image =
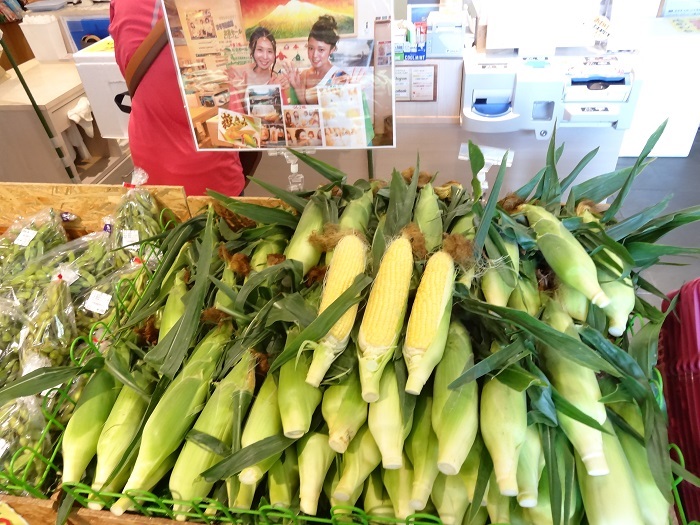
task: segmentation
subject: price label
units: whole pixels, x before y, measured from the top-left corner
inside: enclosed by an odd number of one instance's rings
[[[68,266],[60,266],[58,272],[61,277],[61,279],[65,281],[69,286],[76,282],[80,276],[79,273]]]
[[[109,294],[104,293],[97,290],[92,290],[85,304],[85,308],[89,311],[102,315],[106,314],[109,308],[112,296]]]
[[[122,230],[122,247],[124,247],[138,243],[140,241],[139,234],[138,230]],[[136,248],[134,245],[132,248]]]
[[[38,232],[34,230],[27,228],[23,228],[14,240],[14,244],[26,247],[30,244],[30,242],[34,239]]]

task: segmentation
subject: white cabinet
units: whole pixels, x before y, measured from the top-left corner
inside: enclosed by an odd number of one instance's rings
[[[95,138],[89,139],[84,135],[85,143],[91,155],[90,159],[74,162],[65,143],[62,133],[68,129],[70,124],[67,114],[85,93],[75,65],[71,62],[41,63],[33,59],[19,67],[39,111],[55,138],[50,139],[33,107],[30,99],[14,71],[9,72],[10,78],[0,84],[0,181],[65,183],[70,182],[107,182],[118,183],[121,176],[126,176],[132,170],[128,148],[114,140],[102,139],[96,127]],[[56,151],[56,146],[63,152],[64,158],[60,159]]]

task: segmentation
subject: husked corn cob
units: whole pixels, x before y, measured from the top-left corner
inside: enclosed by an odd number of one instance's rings
[[[352,285],[356,277],[365,271],[367,260],[367,245],[355,235],[350,234],[342,238],[335,248],[333,260],[328,271],[324,285],[319,310],[319,314],[326,310],[334,301]],[[349,308],[322,339],[312,345],[314,349],[313,357],[306,380],[311,386],[318,387],[335,359],[345,350],[350,339],[350,335],[360,304],[356,304]]]
[[[413,257],[410,241],[405,237],[399,237],[390,244],[383,257],[368,299],[358,336],[360,378],[362,386],[362,398],[369,403],[377,401],[379,394],[379,386],[383,371],[392,356],[402,329],[406,310],[413,269]]]
[[[454,289],[455,275],[454,262],[451,256],[443,251],[438,251],[429,259],[419,285],[408,321],[403,353],[409,373],[405,389],[409,394],[418,395],[443,356],[447,339],[452,309],[452,297]]]

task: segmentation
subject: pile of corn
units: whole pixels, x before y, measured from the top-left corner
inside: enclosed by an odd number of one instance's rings
[[[634,167],[573,185],[585,161],[569,176],[559,179],[555,166],[561,152],[550,148],[546,167],[530,183],[497,203],[505,171],[500,172],[490,198],[484,200],[476,175],[482,167],[476,147],[470,153],[474,175],[471,192],[456,182],[437,187],[419,169],[393,174],[390,183],[359,181],[351,186],[338,170],[299,153],[300,157],[330,180],[315,192],[293,194],[261,183],[285,204],[274,209],[212,193],[214,204],[203,214],[169,231],[161,246],[162,262],[128,317],[101,350],[108,365],[92,374],[62,438],[62,489],[93,509],[108,507],[115,514],[151,508],[179,520],[213,518],[218,505],[242,511],[268,505],[320,517],[358,507],[376,520],[406,520],[414,513],[437,515],[444,524],[513,523],[667,524],[670,518],[671,467],[663,409],[654,376],[658,332],[665,316],[637,292],[661,293],[640,275],[666,255],[698,253],[698,249],[658,245],[655,241],[676,227],[700,218],[697,208],[661,215],[667,201],[620,221],[615,216],[660,130]],[[594,204],[612,197],[609,207]]]

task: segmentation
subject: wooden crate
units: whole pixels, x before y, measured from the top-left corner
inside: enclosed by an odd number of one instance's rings
[[[0,231],[4,231],[19,216],[29,216],[49,207],[75,214],[80,218],[72,223],[66,224],[66,229],[73,238],[85,233],[102,229],[104,217],[113,214],[121,198],[129,189],[119,185],[45,184],[39,183],[0,183]],[[183,186],[146,186],[161,207],[171,209],[181,222],[191,218]]]
[[[214,198],[207,196],[188,196],[186,199],[191,218],[204,212],[209,204],[215,201]],[[269,197],[240,197],[239,199],[243,202],[270,207],[276,207],[281,206],[291,211],[291,208],[278,199]]]

